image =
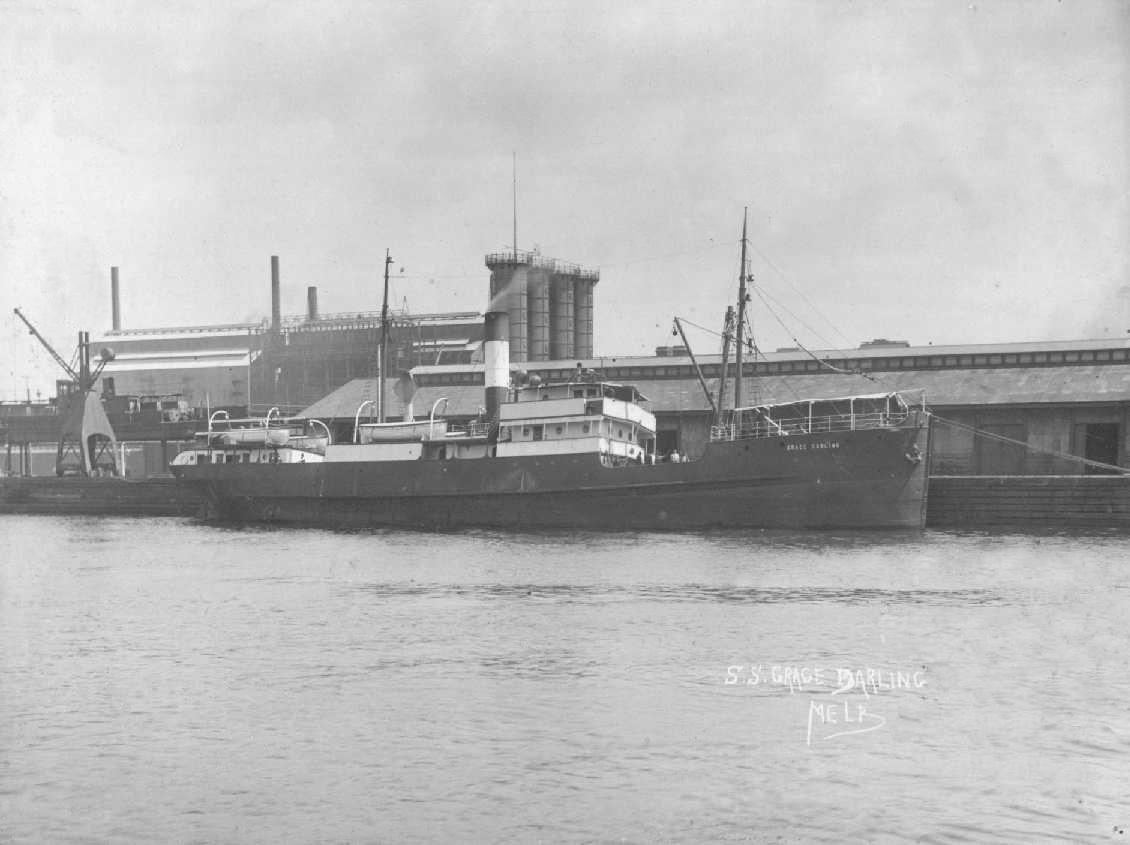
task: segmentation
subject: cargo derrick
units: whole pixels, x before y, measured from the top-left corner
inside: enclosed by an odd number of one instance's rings
[[[115,356],[111,349],[103,348],[93,369],[91,363],[89,333],[80,331],[78,337],[77,370],[61,357],[21,311],[17,308],[13,311],[69,377],[72,388],[68,394],[59,396],[59,413],[62,421],[58,437],[56,464],[56,476],[70,475],[91,476],[107,474],[117,476],[119,472],[115,458],[116,444],[114,433],[98,396],[92,389],[103,369]]]

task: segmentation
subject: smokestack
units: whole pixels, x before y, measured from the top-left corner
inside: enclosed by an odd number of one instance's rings
[[[111,266],[111,273],[112,320],[112,330],[116,332],[121,330],[120,307],[119,268],[115,266]]]
[[[498,420],[500,406],[507,396],[509,388],[509,338],[510,334],[509,315],[506,311],[495,311],[484,314],[485,405],[487,420]]]
[[[272,318],[271,327],[272,331],[278,333],[281,329],[280,275],[279,272],[279,260],[278,256],[271,256],[272,298]]]
[[[307,320],[311,322],[318,320],[317,286],[308,286],[307,291]]]

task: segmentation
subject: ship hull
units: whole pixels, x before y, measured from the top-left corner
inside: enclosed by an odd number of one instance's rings
[[[525,530],[556,529],[696,530],[711,528],[864,529],[921,528],[925,520],[927,429],[921,425],[848,432],[710,443],[701,458],[683,463],[607,467],[593,454],[456,460],[250,464],[228,463],[173,466],[173,473],[204,495],[208,518],[244,522],[270,522],[350,528],[397,526],[426,528],[497,527]]]

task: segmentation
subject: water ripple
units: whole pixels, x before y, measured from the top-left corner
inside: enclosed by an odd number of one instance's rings
[[[528,584],[497,583],[493,584],[399,583],[359,584],[356,589],[369,594],[386,598],[419,598],[514,599],[538,601],[598,603],[627,601],[698,602],[741,604],[796,604],[813,603],[960,606],[996,606],[1009,603],[1003,595],[983,589],[907,589],[901,590],[873,588],[754,588],[689,584],[672,585]]]
[[[1130,617],[1124,537],[917,533],[817,535],[759,532],[665,535],[533,534],[228,530],[181,520],[0,519],[0,839],[5,842],[546,841],[609,842],[796,841],[1025,842],[1126,840],[1127,700],[1125,619]],[[895,683],[833,694],[841,670],[922,673],[922,688]],[[825,670],[823,682],[775,683],[772,668]],[[879,717],[883,724],[863,734],[850,725]],[[733,664],[742,664],[743,684],[728,684]]]

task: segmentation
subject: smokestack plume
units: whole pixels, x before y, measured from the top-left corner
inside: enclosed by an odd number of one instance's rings
[[[493,311],[484,314],[485,407],[488,420],[498,420],[500,406],[507,396],[509,389],[509,337],[510,333],[509,314],[504,311]]]
[[[281,310],[280,289],[279,256],[271,256],[272,300],[272,316],[271,327],[272,331],[278,333],[281,329]]]
[[[111,266],[112,325],[112,330],[116,332],[121,330],[120,300],[119,277],[119,268],[115,266]]]
[[[313,286],[308,286],[307,291],[307,320],[311,322],[318,320],[318,312],[317,287]]]

